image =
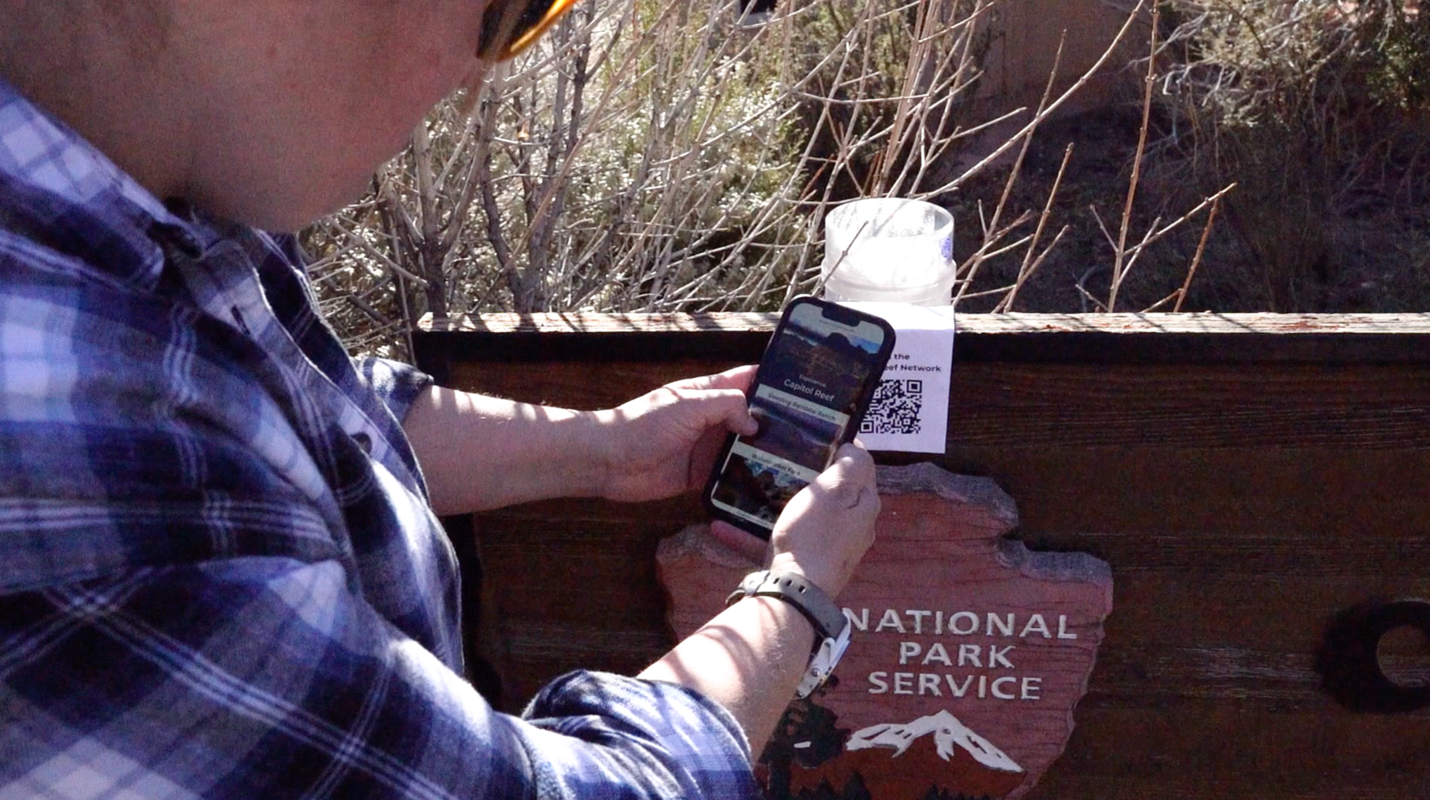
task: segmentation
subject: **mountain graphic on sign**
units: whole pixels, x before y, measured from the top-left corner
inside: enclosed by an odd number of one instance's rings
[[[856,781],[870,800],[918,800],[930,796],[1003,798],[1023,783],[1026,775],[1022,767],[1000,749],[945,710],[904,724],[891,723],[877,724],[852,733],[842,754],[812,769],[794,768],[791,772],[791,795],[809,797],[821,796],[820,785],[825,783],[838,796]]]
[[[846,745],[846,750],[858,750],[879,747],[890,747],[895,749],[894,757],[902,755],[913,742],[932,733],[939,757],[948,762],[954,755],[953,746],[959,746],[981,764],[996,770],[1022,773],[1022,768],[989,741],[961,723],[954,715],[944,710],[933,715],[923,717],[906,724],[880,724],[855,732]]]

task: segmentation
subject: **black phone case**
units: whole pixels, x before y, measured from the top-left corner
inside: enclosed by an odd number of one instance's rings
[[[876,389],[884,372],[895,345],[896,333],[885,319],[809,295],[802,295],[795,298],[787,305],[775,330],[767,343],[765,352],[747,394],[766,377],[767,357],[769,349],[778,338],[797,304],[806,303],[818,306],[823,314],[839,320],[867,321],[879,327],[885,334],[880,351],[872,357],[873,368],[857,399],[856,410],[839,444],[847,443],[855,438]],[[712,503],[712,494],[719,481],[722,469],[737,438],[736,434],[729,434],[716,460],[702,493],[702,503],[713,518],[727,522],[760,538],[768,540],[772,533],[772,529],[729,513]]]

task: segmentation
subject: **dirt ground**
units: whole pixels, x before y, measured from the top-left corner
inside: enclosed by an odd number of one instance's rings
[[[1286,193],[1284,175],[1245,175],[1221,207],[1182,309],[1186,311],[1404,312],[1430,310],[1430,182],[1421,161],[1421,149],[1430,149],[1430,137],[1400,138],[1323,192]],[[1067,145],[1074,150],[1040,245],[1045,246],[1063,225],[1070,226],[1062,241],[1019,293],[1014,311],[1077,312],[1096,310],[1098,305],[1077,288],[1106,303],[1115,251],[1097,222],[1099,216],[1113,238],[1118,236],[1140,124],[1140,109],[1128,104],[1051,120],[1037,132],[1003,219],[1010,221],[1026,208],[1035,215],[1012,239],[1030,232],[1046,201]],[[1130,247],[1158,220],[1162,226],[1184,215],[1220,186],[1192,168],[1190,157],[1165,120],[1154,119],[1128,235]],[[1204,211],[1146,249],[1120,288],[1116,311],[1142,311],[1181,287],[1205,227]],[[1012,167],[1005,165],[982,174],[956,192],[939,199],[957,218],[955,257],[962,262],[981,244],[979,208],[991,215]],[[1022,248],[984,263],[969,293],[995,290],[1014,282],[1025,252]],[[991,310],[999,296],[966,300],[959,306],[970,311]]]

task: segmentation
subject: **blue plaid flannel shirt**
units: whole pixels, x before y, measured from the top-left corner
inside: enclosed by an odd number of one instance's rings
[[[428,379],[411,369],[380,360],[354,364],[318,317],[296,256],[271,236],[164,206],[70,130],[0,83],[0,798],[385,797],[575,798],[744,797],[755,793],[744,736],[723,708],[681,687],[593,673],[571,673],[543,690],[521,719],[495,713],[461,677],[456,567],[449,543],[425,500],[425,486],[399,421]]]

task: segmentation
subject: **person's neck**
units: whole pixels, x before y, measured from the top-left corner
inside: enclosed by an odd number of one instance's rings
[[[162,52],[147,51],[143,59],[136,58],[97,25],[71,24],[58,31],[54,14],[27,11],[44,3],[18,4],[0,3],[0,29],[9,28],[9,33],[0,33],[0,76],[35,104],[68,125],[160,199],[184,195],[187,131],[182,87],[171,80],[177,72]]]

